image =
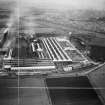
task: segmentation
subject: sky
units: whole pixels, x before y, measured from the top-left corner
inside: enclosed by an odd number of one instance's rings
[[[49,7],[58,8],[65,8],[70,9],[68,8],[72,9],[70,8],[77,9],[99,9],[100,10],[105,9],[105,0],[0,0],[1,1],[16,1],[22,5],[20,6],[31,6],[36,4],[37,5]]]
[[[20,0],[20,2],[24,4],[25,3],[28,5],[40,4],[42,6],[46,6],[58,8],[69,8],[84,9],[92,9],[90,8],[95,9],[104,9],[105,7],[105,0]]]

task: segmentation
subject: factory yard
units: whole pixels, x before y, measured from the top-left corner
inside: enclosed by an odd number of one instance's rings
[[[39,39],[40,41],[41,42],[36,45],[41,49],[43,50],[38,52],[38,56],[39,58],[37,59],[50,59],[54,61],[54,62],[59,61],[73,61],[71,62],[83,61],[87,59],[78,51],[77,50],[66,38],[48,37],[50,38],[41,38]],[[23,58],[24,56],[24,60],[26,58],[35,58],[34,52],[35,48],[35,44],[34,42],[30,42],[30,45],[28,46],[31,46],[31,52],[33,52],[33,53],[30,57],[27,52],[29,51],[27,49],[26,53],[22,48],[22,52],[20,48],[20,53],[18,54],[18,49],[16,49],[16,47],[12,49],[11,55],[10,56],[14,58],[18,58],[18,56],[19,54],[20,59],[21,57]],[[19,44],[21,44],[20,42],[19,40]],[[72,55],[75,54],[75,56]]]
[[[71,72],[76,71],[77,68],[77,72],[82,70],[83,69],[79,70],[80,68],[84,67],[84,72],[87,67],[86,71],[89,70],[88,68],[92,68],[96,66],[98,66],[93,64],[80,52],[75,48],[66,37],[48,37],[46,38],[42,37],[38,39],[38,43],[34,42],[37,41],[34,39],[28,44],[26,43],[27,41],[20,38],[18,44],[16,40],[16,42],[13,48],[10,49],[7,56],[3,58],[3,68],[6,70],[11,69],[12,71],[10,72],[16,72],[17,75],[21,74],[24,75],[28,74],[35,75],[33,74],[38,73],[42,74],[44,73],[46,74],[51,73],[58,72],[57,74],[59,75],[59,72]],[[36,47],[38,47],[37,53],[36,51]]]

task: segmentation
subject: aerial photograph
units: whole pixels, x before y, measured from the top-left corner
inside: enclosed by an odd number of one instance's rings
[[[105,105],[105,42],[105,0],[0,0],[0,105]]]

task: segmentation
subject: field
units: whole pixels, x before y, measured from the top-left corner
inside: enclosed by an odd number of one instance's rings
[[[92,36],[96,35],[100,35],[98,36],[105,34],[105,28],[104,11],[92,10],[61,10],[41,8],[36,6],[36,7],[29,8],[28,11],[25,7],[24,10],[26,12],[23,12],[22,17],[20,14],[19,22],[15,27],[19,24],[19,32],[23,31],[28,34],[30,34],[36,32],[54,32],[59,34],[60,35],[68,35],[68,31],[69,33],[70,31],[74,34],[82,34],[86,35],[91,34]],[[13,10],[14,6],[11,7],[11,4],[7,6],[7,4],[0,4],[5,6],[1,6],[0,15],[0,26],[1,28],[5,27],[7,23],[8,23],[10,19],[12,14],[13,14]],[[15,20],[14,24],[16,24],[18,20]]]
[[[104,15],[102,11],[88,10],[79,10],[73,11],[75,10],[70,11],[72,10],[65,11],[61,12],[63,11],[51,10],[41,10],[43,11],[39,14],[34,14],[37,12],[33,10],[34,11],[29,11],[29,13],[25,14],[27,15],[23,17],[23,21],[22,21],[25,26],[26,27],[22,26],[25,28],[30,30],[29,26],[32,26],[34,30],[35,28],[37,32],[41,31],[40,32],[44,30],[41,28],[46,28],[46,32],[48,27],[48,33],[49,31],[49,27],[50,29],[52,28],[55,33],[60,33],[60,35],[64,35],[62,34],[68,35],[69,32],[72,32],[74,34],[80,34],[89,35],[87,34],[96,35],[103,35],[105,32],[105,28],[104,30],[105,24],[105,22],[97,19],[99,17]],[[30,24],[28,23],[26,22],[30,22]],[[38,29],[39,27],[39,31]]]

